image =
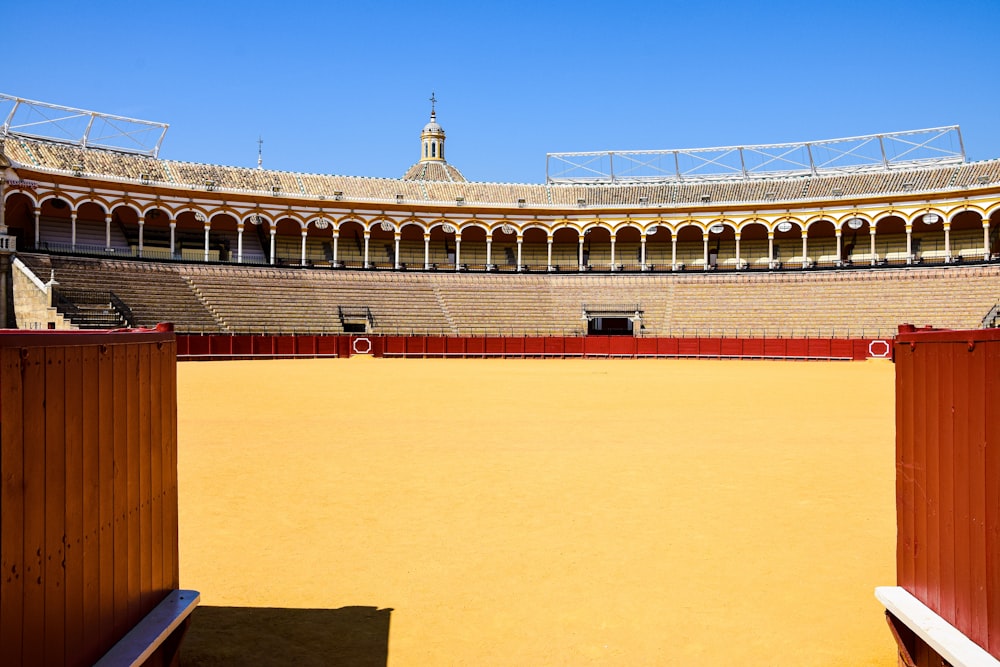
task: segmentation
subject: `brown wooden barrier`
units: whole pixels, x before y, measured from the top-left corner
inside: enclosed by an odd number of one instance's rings
[[[891,628],[900,646],[900,656],[916,665],[940,665],[943,657],[953,664],[970,664],[956,656],[983,649],[995,659],[1000,659],[1000,330],[969,331],[919,331],[903,326],[895,342],[896,376],[896,512],[897,528],[896,573],[899,589],[879,589],[878,595],[886,604]],[[922,604],[932,612],[907,613]],[[989,664],[989,656],[979,656],[974,664]],[[955,635],[949,640],[937,641],[950,632]]]
[[[0,337],[0,479],[0,658],[5,665],[91,665],[178,585],[176,429],[176,351],[173,332],[69,333],[39,332],[1,332]]]
[[[919,331],[902,327],[895,343],[896,377],[896,444],[897,584],[991,655],[1000,659],[1000,417],[1000,330],[954,331]],[[928,652],[926,644],[900,632],[917,665],[942,663]]]
[[[348,335],[326,336],[282,336],[178,335],[178,356],[180,360],[197,360],[261,358],[297,358],[348,357],[357,354],[368,354],[379,357],[472,358],[596,357],[659,358],[815,359],[860,360],[871,358],[891,358],[891,339],[850,339],[680,338],[636,338],[619,336],[551,337],[469,337]]]

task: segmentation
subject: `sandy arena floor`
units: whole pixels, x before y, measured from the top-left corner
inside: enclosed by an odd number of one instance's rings
[[[349,360],[182,363],[178,368],[181,586],[201,590],[203,600],[184,648],[183,664],[532,665],[809,665],[894,667],[895,649],[872,588],[894,582],[893,366],[886,362],[380,360],[356,357]]]

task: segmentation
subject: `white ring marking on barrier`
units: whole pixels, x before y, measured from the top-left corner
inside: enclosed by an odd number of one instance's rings
[[[352,349],[355,354],[369,354],[372,349],[372,344],[370,339],[366,337],[362,337],[358,338],[355,338],[352,343]],[[362,341],[366,344],[365,348],[361,349],[359,345]]]
[[[868,347],[869,356],[875,358],[885,358],[889,356],[891,348],[888,342],[884,340],[871,340]],[[881,353],[876,353],[875,349],[877,345],[881,345],[883,349]]]

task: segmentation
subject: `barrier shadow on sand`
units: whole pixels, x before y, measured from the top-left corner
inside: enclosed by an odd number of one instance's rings
[[[391,609],[361,606],[326,609],[266,608],[201,606],[194,612],[191,624],[181,644],[181,664],[187,667],[242,665],[311,667],[315,665],[341,665],[355,667],[386,667]]]

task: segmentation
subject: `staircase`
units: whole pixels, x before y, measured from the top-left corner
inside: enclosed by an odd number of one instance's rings
[[[53,301],[57,311],[80,329],[104,329],[127,328],[134,326],[134,318],[128,306],[111,291],[60,288],[53,291]]]

